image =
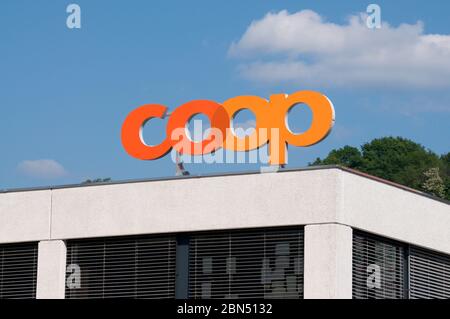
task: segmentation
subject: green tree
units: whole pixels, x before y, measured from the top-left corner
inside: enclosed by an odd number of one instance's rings
[[[110,182],[111,180],[111,178],[97,178],[95,179],[88,179],[82,182],[82,184],[86,184],[101,183]]]
[[[422,189],[427,192],[436,196],[443,198],[445,197],[445,186],[443,181],[439,174],[439,168],[435,167],[436,168],[431,168],[424,172],[424,175],[425,179],[422,185]]]
[[[326,158],[322,160],[318,157],[311,165],[340,165],[351,168],[360,169],[362,165],[363,161],[362,155],[359,149],[354,147],[348,146],[335,150],[332,150]]]
[[[372,175],[396,182],[413,188],[420,189],[424,179],[423,173],[428,169],[434,167],[440,167],[441,163],[439,157],[434,153],[426,149],[421,145],[410,140],[399,137],[385,137],[383,138],[375,139],[370,142],[363,145],[362,152],[364,160],[362,170]]]
[[[348,146],[332,151],[323,159],[318,158],[310,165],[328,165],[332,164],[341,165],[351,168],[410,187],[432,193],[438,196],[445,198],[450,199],[450,152],[440,157],[436,154],[419,144],[407,139],[399,137],[385,137],[373,140],[361,146],[361,150],[354,147]],[[444,191],[432,191],[428,188],[431,176],[424,174],[432,168],[437,168],[437,173],[444,186]],[[434,176],[433,182],[437,182],[437,177]]]
[[[441,162],[443,167],[441,176],[443,175],[444,182],[445,186],[445,198],[448,200],[450,200],[450,152],[448,152],[448,153],[441,156]]]

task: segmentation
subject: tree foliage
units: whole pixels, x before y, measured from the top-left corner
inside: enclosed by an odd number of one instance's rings
[[[361,153],[359,149],[354,147],[348,146],[336,150],[332,150],[326,158],[322,160],[319,158],[317,158],[313,165],[341,165],[346,167],[358,169],[362,166],[363,158]]]
[[[318,158],[311,165],[327,165],[334,164],[356,169],[400,184],[431,193],[437,196],[450,200],[450,153],[439,156],[421,145],[405,138],[397,137],[385,137],[372,140],[371,142],[362,145],[360,149],[354,147],[348,146],[332,151],[323,159]],[[432,191],[430,188],[438,187]],[[439,183],[438,176],[441,180]]]
[[[97,178],[95,179],[88,179],[82,182],[82,184],[86,184],[103,183],[110,182],[111,180],[111,178]]]
[[[445,197],[445,186],[443,181],[439,174],[439,168],[435,167],[437,168],[431,168],[424,172],[425,180],[422,185],[422,189],[436,196],[443,198]]]
[[[450,152],[441,156],[441,161],[443,165],[443,174],[440,175],[443,176],[445,187],[446,199],[450,200]]]

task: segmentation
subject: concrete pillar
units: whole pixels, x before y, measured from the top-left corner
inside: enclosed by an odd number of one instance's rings
[[[66,260],[66,245],[64,241],[60,240],[52,240],[39,242],[38,251],[37,291],[37,299],[64,299],[65,295],[65,282]]]
[[[348,226],[336,224],[318,224],[305,226],[305,236],[304,295],[305,299],[352,299],[352,228]]]

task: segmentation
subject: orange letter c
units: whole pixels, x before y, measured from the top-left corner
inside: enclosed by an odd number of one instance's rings
[[[130,156],[143,160],[152,160],[160,158],[166,155],[170,151],[172,147],[170,139],[167,137],[161,144],[154,146],[147,145],[143,140],[142,129],[146,122],[153,118],[163,118],[167,109],[165,106],[157,104],[146,104],[132,111],[126,118],[122,127],[121,137],[123,146],[126,151]]]

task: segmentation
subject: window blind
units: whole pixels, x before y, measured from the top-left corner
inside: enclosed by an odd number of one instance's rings
[[[413,299],[450,299],[450,256],[411,246],[409,259],[410,269],[410,297]]]
[[[297,227],[286,229],[261,229],[237,231],[215,232],[193,235],[190,240],[189,261],[189,298],[208,299],[235,298],[303,298],[303,262],[304,256],[303,252],[304,238],[303,228]]]
[[[0,299],[31,299],[36,297],[37,265],[38,246],[37,243],[21,243],[19,244],[12,244],[0,245]]]
[[[406,283],[405,276],[405,255],[404,246],[400,243],[366,233],[354,230],[353,235],[353,267],[352,271],[353,283],[353,298],[358,299],[396,299],[405,298]]]
[[[176,241],[175,237],[134,236],[130,237],[121,237],[68,241],[67,264],[76,271],[66,274],[70,282],[69,276],[74,276],[79,269],[80,280],[77,286],[76,278],[71,287],[67,283],[66,290],[66,298],[150,298],[155,299],[174,298],[175,294]]]

